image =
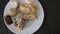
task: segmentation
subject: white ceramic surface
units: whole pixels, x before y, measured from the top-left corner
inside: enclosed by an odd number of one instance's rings
[[[17,30],[16,30],[14,25],[12,23],[9,27],[6,23],[4,19],[4,21],[9,30],[13,32],[13,33],[20,34],[31,34],[37,31],[41,26],[43,22],[44,16],[44,12],[42,6],[38,0],[36,0],[32,3],[37,5],[39,9],[38,10],[38,14],[37,12],[38,18],[36,20],[32,20],[27,22],[24,29],[20,32]],[[12,9],[11,2],[12,1],[9,1],[5,8],[4,13],[4,15],[2,16],[4,16],[8,15],[8,11],[11,7]],[[25,2],[25,0],[19,0],[17,1],[24,2]]]

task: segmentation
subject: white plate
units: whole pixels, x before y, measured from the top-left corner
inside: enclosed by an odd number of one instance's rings
[[[9,26],[7,25],[5,21],[4,21],[9,30],[10,30],[14,33],[19,34],[31,34],[37,31],[41,26],[43,22],[44,16],[44,12],[42,6],[38,0],[36,0],[32,3],[37,5],[39,9],[38,8],[38,12],[37,15],[38,13],[38,18],[35,20],[30,21],[26,24],[24,29],[20,32],[19,31],[15,29],[14,25],[12,24]],[[9,1],[5,8],[4,12],[4,16],[8,15],[8,11],[12,6],[11,7],[11,2]],[[25,2],[25,0],[17,0],[21,2]]]

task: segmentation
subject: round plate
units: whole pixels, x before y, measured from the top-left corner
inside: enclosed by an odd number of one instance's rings
[[[33,4],[36,4],[38,7],[38,14],[37,12],[38,18],[34,20],[32,20],[27,22],[24,29],[20,32],[21,31],[16,30],[15,26],[13,24],[9,25],[6,24],[5,19],[4,21],[9,30],[10,30],[14,33],[19,34],[31,34],[37,31],[41,26],[43,22],[44,16],[44,12],[42,6],[38,0],[34,0]],[[5,8],[4,13],[4,15],[3,16],[9,15],[8,14],[8,10],[14,6],[10,6],[12,5],[11,2],[12,1],[9,1]],[[25,0],[17,0],[21,2],[25,2]]]

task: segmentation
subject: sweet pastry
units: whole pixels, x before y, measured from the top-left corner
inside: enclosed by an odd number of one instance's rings
[[[24,4],[20,6],[20,11],[26,13],[35,13],[37,11],[37,7],[31,4]]]
[[[37,15],[33,14],[28,14],[23,17],[25,19],[36,19],[37,17]]]
[[[16,13],[16,9],[15,8],[11,8],[8,13],[8,15],[13,16],[14,16],[18,13]]]
[[[21,18],[17,18],[15,23],[14,23],[16,27],[17,30],[21,31],[24,27],[26,23],[26,21],[25,20]]]

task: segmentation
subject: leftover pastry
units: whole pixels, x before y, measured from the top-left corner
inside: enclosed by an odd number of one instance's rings
[[[36,13],[37,9],[37,7],[31,4],[24,4],[20,5],[20,11],[26,13]]]
[[[17,15],[16,14],[16,9],[15,8],[11,8],[8,13],[8,15],[13,16]]]
[[[26,23],[25,24],[26,20],[21,18],[17,18],[15,23],[14,23],[17,29],[21,31],[24,27],[24,26]]]
[[[21,18],[28,19],[26,20],[31,19],[36,19],[37,17],[37,15],[35,14],[25,14],[27,15],[23,14],[25,15]]]

